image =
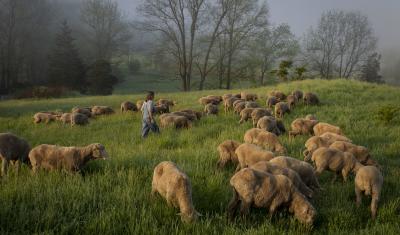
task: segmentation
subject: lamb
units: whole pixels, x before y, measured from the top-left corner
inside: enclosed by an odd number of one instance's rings
[[[204,108],[204,113],[207,115],[217,115],[218,113],[218,106],[210,103],[211,104],[207,104]]]
[[[234,106],[234,113],[239,114],[240,114],[240,113],[244,108],[245,110],[245,102],[237,102]]]
[[[273,133],[259,129],[255,128],[248,130],[245,134],[244,139],[245,143],[248,143],[255,144],[266,149],[277,153],[283,154],[287,153],[285,148],[280,142],[277,136]]]
[[[290,110],[288,104],[285,102],[280,102],[275,105],[275,117],[278,118],[283,118],[285,113],[290,113]]]
[[[318,124],[318,120],[311,120],[304,118],[296,118],[291,124],[291,129],[292,129],[289,133],[289,138],[292,138],[297,136],[298,135],[312,135],[314,134],[313,129],[316,124]]]
[[[363,166],[362,164],[357,161],[353,154],[347,152],[343,152],[338,150],[324,147],[322,147],[313,152],[311,160],[314,162],[316,169],[315,173],[318,175],[322,173],[323,171],[327,170],[335,172],[335,175],[332,181],[336,181],[337,175],[341,173],[345,183],[347,181],[347,177],[350,172],[357,172],[359,168]]]
[[[121,112],[134,111],[132,112],[138,111],[137,106],[133,103],[128,101],[124,101],[123,103],[122,101],[120,108],[121,108]]]
[[[295,106],[297,102],[297,99],[292,95],[288,95],[287,98],[287,102],[289,109],[289,110],[293,110],[293,109]]]
[[[278,98],[277,98],[274,96],[269,96],[269,97],[266,102],[267,107],[271,108],[279,102]]]
[[[380,201],[380,195],[383,183],[383,178],[382,174],[377,167],[373,166],[364,166],[359,169],[356,174],[355,179],[355,184],[356,204],[358,208],[361,204],[361,197],[363,192],[366,196],[371,195],[372,198],[370,208],[371,206],[371,215],[372,219],[375,219],[377,214],[379,199]]]
[[[257,108],[262,107],[256,102],[252,101],[248,101],[246,102],[245,103],[245,108]]]
[[[236,169],[236,171],[238,171],[243,168],[251,166],[260,161],[268,161],[275,157],[275,156],[272,152],[263,150],[263,149],[253,144],[245,143],[240,145],[236,148],[235,153],[237,156],[239,164],[238,165]]]
[[[35,124],[43,122],[47,124],[55,120],[61,116],[57,115],[56,115],[48,113],[37,113],[33,116],[34,122]]]
[[[141,110],[144,103],[144,101],[143,100],[139,100],[136,102],[136,106],[137,110]]]
[[[304,94],[303,99],[304,103],[307,105],[318,105],[320,102],[318,96],[316,94],[309,92],[308,92]]]
[[[191,183],[189,178],[175,163],[168,161],[163,161],[156,166],[153,174],[151,194],[153,196],[157,193],[161,195],[167,202],[168,206],[179,208],[180,212],[181,220],[186,223],[191,223],[196,221],[201,214],[196,211],[193,205],[192,198],[192,188]]]
[[[374,165],[376,166],[377,164],[372,158],[367,148],[363,146],[359,146],[348,142],[342,141],[335,141],[328,147],[339,150],[343,152],[348,152],[353,154],[354,156],[361,164],[366,165]]]
[[[255,94],[253,94],[245,92],[241,92],[241,99],[244,99],[246,101],[256,101],[258,98],[259,97]]]
[[[297,103],[301,101],[303,98],[303,92],[299,90],[296,90],[292,92],[291,95],[295,97]]]
[[[202,105],[206,105],[210,103],[216,105],[217,105],[221,102],[220,101],[219,99],[210,98],[206,97],[202,97],[197,101]]]
[[[189,119],[184,116],[180,116],[171,114],[164,114],[160,116],[160,126],[163,128],[170,126],[172,126],[176,128],[177,129],[182,128],[186,128],[188,129],[192,127],[192,125]]]
[[[1,177],[7,175],[8,171],[9,161],[15,161],[16,165],[16,169],[18,173],[20,164],[23,163],[29,164],[28,154],[30,150],[30,146],[27,141],[11,133],[0,133],[0,157],[2,161]]]
[[[309,198],[312,198],[313,194],[313,191],[307,186],[304,183],[297,172],[289,168],[284,168],[266,161],[260,161],[255,164],[251,165],[250,168],[259,171],[275,175],[284,175],[288,177],[299,191],[304,195]]]
[[[71,110],[73,114],[74,113],[80,113],[84,115],[85,115],[90,118],[92,116],[91,109],[92,108],[87,107],[85,108],[75,107]]]
[[[334,133],[339,135],[343,135],[343,133],[340,127],[336,126],[326,123],[321,122],[317,124],[313,127],[314,134],[317,136],[320,136],[325,133],[328,132]]]
[[[115,113],[113,109],[111,107],[105,106],[93,106],[91,109],[92,116],[93,115],[107,115]]]
[[[266,109],[262,108],[258,108],[254,109],[251,113],[251,117],[253,122],[253,127],[256,127],[257,125],[257,121],[258,123],[259,119],[265,116],[272,116],[270,111]]]
[[[286,96],[283,92],[279,91],[278,91],[274,90],[276,91],[272,91],[267,95],[272,96],[273,96],[277,98],[279,102],[280,101],[284,101],[286,98]]]
[[[230,219],[234,219],[237,210],[240,204],[240,211],[242,215],[248,214],[251,206],[258,208],[267,208],[270,215],[274,214],[278,208],[283,206],[288,207],[290,213],[294,213],[295,218],[301,222],[309,225],[313,224],[317,212],[304,195],[300,193],[289,178],[283,175],[274,175],[247,168],[245,168],[235,174],[230,180],[230,184],[233,189],[233,197],[230,202],[228,208],[228,215]]]
[[[168,107],[176,105],[177,103],[178,102],[166,99],[159,99],[156,104],[160,106],[161,105],[167,105]]]
[[[54,170],[64,170],[71,173],[81,171],[85,164],[90,160],[103,159],[105,160],[108,159],[108,155],[106,151],[104,146],[98,143],[94,143],[83,147],[67,147],[52,145],[43,144],[36,147],[32,149],[29,153],[29,159],[32,165],[32,169],[35,174],[39,169],[43,169],[51,171]]]
[[[281,167],[288,168],[289,168],[297,172],[305,184],[312,189],[319,189],[320,187],[318,180],[314,172],[314,170],[312,166],[308,163],[294,158],[282,156],[278,156],[273,159],[270,160],[270,163],[275,164]]]
[[[265,116],[261,118],[260,118],[257,123],[257,128],[270,132],[271,132],[277,135],[278,137],[281,133],[281,130],[278,128],[277,121],[274,117],[270,116]]]
[[[240,144],[239,142],[232,140],[227,140],[223,142],[217,147],[217,151],[219,152],[220,157],[218,161],[217,166],[220,168],[224,168],[227,163],[231,162],[236,165],[238,164],[238,158],[235,152],[235,151]]]
[[[245,109],[241,110],[240,114],[241,120],[240,118],[239,124],[241,124],[246,121],[249,121],[247,120],[251,117],[251,113],[256,109],[252,108],[243,108]]]
[[[89,123],[88,118],[86,115],[79,113],[72,113],[71,116],[71,126],[78,125],[85,125]]]
[[[241,100],[239,98],[235,97],[231,96],[233,97],[230,97],[224,100],[224,110],[226,114],[230,109],[232,109],[234,106],[233,105],[235,101]]]

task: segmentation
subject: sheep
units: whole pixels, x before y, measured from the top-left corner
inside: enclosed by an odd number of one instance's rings
[[[188,129],[192,127],[192,125],[190,121],[187,117],[183,116],[180,116],[172,114],[164,114],[160,116],[160,126],[163,128],[170,126],[172,126],[176,128],[177,129],[182,128],[186,128]]]
[[[253,108],[243,108],[245,109],[241,110],[240,115],[241,118],[240,119],[239,124],[241,124],[246,121],[248,121],[249,118],[251,118],[251,113],[254,112],[252,111],[256,109]]]
[[[266,116],[272,116],[270,111],[266,109],[262,108],[258,108],[254,109],[251,113],[251,117],[253,122],[253,127],[256,127],[257,125],[258,120],[263,117]]]
[[[313,194],[313,191],[307,186],[304,183],[297,172],[289,168],[280,167],[280,166],[271,163],[267,161],[260,161],[250,166],[250,168],[259,171],[275,175],[284,175],[288,177],[300,192],[304,195],[309,198],[312,198]]]
[[[136,106],[137,110],[142,110],[142,105],[143,107],[144,101],[143,100],[139,100],[136,102]]]
[[[169,113],[170,111],[169,106],[165,104],[157,104],[155,107],[155,112],[159,114]]]
[[[281,134],[285,133],[286,131],[286,129],[282,120],[278,119],[277,121],[276,119],[277,125],[277,126]]]
[[[320,122],[313,127],[313,131],[316,136],[320,136],[325,133],[328,132],[335,133],[339,135],[343,135],[343,133],[340,127],[336,126],[326,123]]]
[[[328,147],[339,150],[343,152],[348,152],[353,154],[354,156],[361,164],[366,165],[377,165],[376,161],[373,160],[367,148],[363,146],[359,146],[348,142],[342,141],[335,141]]]
[[[71,126],[78,125],[85,125],[89,123],[88,118],[86,115],[79,113],[72,113],[71,116]]]
[[[64,124],[71,124],[71,119],[72,113],[64,113],[58,118],[56,119],[60,121]]]
[[[246,101],[245,104],[245,108],[257,108],[261,107],[257,102],[251,101]]]
[[[120,108],[122,113],[125,112],[130,111],[134,111],[132,112],[138,111],[137,106],[133,103],[128,101],[124,101],[123,103],[122,101]]]
[[[193,205],[192,198],[192,188],[191,183],[189,178],[175,163],[168,161],[163,161],[156,166],[153,174],[151,194],[153,196],[157,193],[161,195],[167,202],[168,206],[179,208],[180,212],[181,220],[186,223],[191,223],[196,221],[201,214],[196,211]]]
[[[278,118],[283,118],[285,113],[290,113],[290,110],[288,104],[285,102],[280,102],[275,105],[275,117]]]
[[[217,163],[217,166],[220,168],[224,168],[227,163],[231,162],[236,165],[238,164],[238,158],[235,152],[235,151],[240,144],[239,142],[232,140],[227,140],[223,142],[217,147],[217,151],[219,152],[220,157]]]
[[[278,91],[274,90],[276,91],[272,91],[267,95],[272,96],[273,96],[277,98],[279,102],[280,101],[284,101],[286,98],[286,96],[283,92],[279,91]]]
[[[309,115],[306,115],[305,119],[310,120],[317,120],[316,116],[312,114],[307,114]]]
[[[244,139],[245,143],[248,143],[255,144],[266,149],[277,153],[283,154],[287,153],[285,148],[280,142],[277,136],[273,133],[259,129],[255,128],[252,128],[245,133]]]
[[[111,107],[105,106],[93,106],[91,109],[91,111],[92,115],[96,116],[97,115],[107,115],[115,113],[113,109]]]
[[[239,114],[240,114],[240,113],[244,108],[245,110],[245,102],[238,102],[238,104],[237,102],[235,106],[234,104],[234,113]]]
[[[255,94],[253,94],[245,92],[241,92],[241,99],[244,99],[246,101],[256,101],[258,98],[259,97]]]
[[[56,115],[48,113],[36,113],[33,117],[35,125],[36,124],[43,122],[47,124],[51,122],[56,120],[56,119],[60,117],[60,115]]]
[[[52,145],[43,144],[36,147],[32,149],[29,153],[29,159],[31,163],[33,173],[36,173],[39,169],[50,170],[48,171],[57,170],[64,170],[71,173],[75,172],[79,172],[87,162],[91,160],[101,159],[108,160],[108,154],[105,149],[103,145],[98,143],[94,143],[83,147],[67,147]]]
[[[240,204],[240,211],[242,215],[248,214],[251,206],[258,208],[267,208],[270,215],[274,214],[276,210],[283,206],[288,207],[290,213],[293,213],[296,219],[308,225],[312,225],[316,216],[316,211],[315,209],[302,193],[300,193],[289,178],[283,175],[274,175],[254,170],[249,168],[245,168],[235,174],[230,180],[230,184],[233,190],[233,197],[228,206],[228,215],[230,219],[233,219]]]
[[[313,152],[311,159],[314,163],[316,169],[315,174],[319,175],[325,170],[327,170],[335,172],[335,175],[332,181],[336,181],[337,175],[341,173],[345,183],[347,181],[347,177],[350,172],[357,172],[358,169],[364,165],[360,164],[352,154],[347,152],[343,152],[338,150],[324,147],[322,147]]]
[[[159,99],[156,104],[160,106],[161,105],[167,105],[168,107],[176,105],[177,103],[178,102],[166,99]]]
[[[291,130],[289,133],[289,138],[293,138],[297,136],[298,135],[312,135],[314,134],[313,129],[316,124],[318,124],[318,120],[311,120],[304,118],[296,118],[291,124]]]
[[[304,157],[310,159],[313,152],[317,149],[321,147],[328,147],[336,141],[343,141],[351,143],[351,141],[347,137],[328,132],[320,136],[314,136],[308,139],[305,144],[306,149],[303,153]]]
[[[215,104],[213,105],[217,105],[221,102],[219,101],[221,100],[212,98],[206,97],[202,97],[197,101],[202,105],[206,105],[210,103]]]
[[[0,133],[0,159],[2,160],[1,177],[7,175],[8,171],[9,161],[15,161],[16,167],[17,172],[18,172],[20,164],[23,163],[29,164],[28,154],[30,150],[30,146],[27,141],[11,133]]]
[[[195,116],[197,118],[194,120],[200,120],[203,115],[203,113],[201,112],[188,109],[184,110],[180,110],[179,112],[184,113],[191,115],[191,117]]]
[[[297,102],[297,99],[292,95],[288,95],[286,101],[287,99],[287,102],[289,110],[293,110],[293,109],[295,106]]]
[[[343,141],[351,143],[352,141],[352,140],[345,136],[330,132],[327,132],[319,136],[329,141],[330,145],[331,144],[336,141]]]
[[[269,96],[266,102],[267,107],[271,108],[279,102],[278,98],[277,98],[274,96]]]
[[[296,90],[292,92],[291,95],[295,97],[297,103],[301,101],[303,98],[303,92],[299,90]]]
[[[224,101],[230,98],[234,97],[233,94],[223,94],[222,97],[223,102]]]
[[[308,92],[304,94],[303,99],[304,103],[307,105],[318,105],[320,102],[318,96],[316,94],[309,92]]]
[[[275,164],[281,167],[288,168],[289,168],[297,172],[305,184],[312,189],[320,189],[320,186],[317,178],[314,172],[314,170],[312,166],[308,163],[294,158],[283,156],[279,156],[270,160],[270,163]]]
[[[274,117],[270,116],[264,116],[258,120],[257,125],[256,127],[263,130],[274,133],[275,134],[278,136],[282,133],[281,132],[277,125],[277,121]]]
[[[383,178],[382,174],[377,167],[373,166],[364,166],[359,169],[356,174],[355,179],[355,184],[356,204],[358,208],[361,204],[361,197],[363,192],[366,196],[371,195],[372,198],[370,208],[371,206],[371,216],[373,220],[376,218],[378,208],[378,204],[380,199],[380,195],[383,183]]]
[[[204,108],[204,113],[207,115],[217,115],[218,113],[218,106],[210,103],[211,104],[207,104]]]
[[[245,103],[245,100],[240,98],[236,100],[233,102],[233,107],[234,107],[239,103],[243,103],[241,102]]]
[[[91,109],[90,107],[85,107],[83,108],[79,107],[75,107],[73,108],[72,108],[71,112],[74,113],[80,113],[85,115],[90,118],[92,116]]]
[[[170,113],[169,112],[170,115],[177,116],[182,116],[186,118],[191,122],[197,120],[197,118],[196,114],[188,112],[178,111]],[[162,116],[165,115],[165,114],[161,115],[160,116],[160,120]]]
[[[245,143],[240,145],[236,148],[235,153],[237,156],[239,164],[237,166],[236,171],[238,171],[243,168],[248,167],[260,161],[268,161],[275,157],[274,153],[264,150],[261,148],[253,144]]]
[[[220,102],[221,102],[223,101],[223,97],[221,96],[213,95],[209,95],[205,97],[207,98],[214,99],[219,101]]]
[[[233,105],[235,101],[241,100],[239,98],[235,97],[231,96],[233,97],[230,97],[224,100],[224,110],[226,114],[230,109],[232,109],[234,106]]]

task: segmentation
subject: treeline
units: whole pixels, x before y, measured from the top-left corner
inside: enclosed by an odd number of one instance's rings
[[[19,88],[36,86],[61,87],[89,94],[111,94],[113,86],[129,71],[135,73],[142,71],[161,74],[180,81],[182,91],[195,89],[222,88],[230,89],[236,83],[245,81],[259,86],[271,81],[282,81],[318,77],[329,79],[338,77],[376,82],[382,82],[382,78],[379,74],[380,66],[380,56],[376,49],[377,39],[367,17],[358,12],[348,11],[328,11],[322,15],[317,26],[311,29],[301,38],[295,36],[287,24],[274,25],[269,22],[269,8],[265,1],[255,0],[144,0],[137,9],[125,9],[123,14],[117,2],[112,0],[75,0],[63,1],[41,0],[0,0],[0,94],[9,93]]]

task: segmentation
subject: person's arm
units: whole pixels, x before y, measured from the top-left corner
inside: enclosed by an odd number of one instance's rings
[[[154,122],[154,116],[153,118],[154,108],[154,104],[152,100],[149,105],[151,107],[148,107],[149,116],[150,120],[150,122]]]

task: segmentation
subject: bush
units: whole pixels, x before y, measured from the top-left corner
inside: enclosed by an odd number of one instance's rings
[[[113,90],[113,86],[118,83],[118,78],[112,74],[112,70],[110,62],[109,62],[105,60],[97,60],[95,63],[90,66],[88,72],[87,70],[87,75],[88,91],[90,94],[101,95],[111,95]]]
[[[393,106],[388,105],[383,107],[378,110],[377,117],[379,121],[385,124],[389,124],[396,116],[396,114],[400,109],[400,108]]]
[[[14,97],[17,99],[33,98],[42,99],[54,98],[58,98],[62,96],[69,91],[68,90],[68,89],[64,87],[53,87],[41,86],[37,86],[35,87],[27,88],[20,91],[16,93]]]

